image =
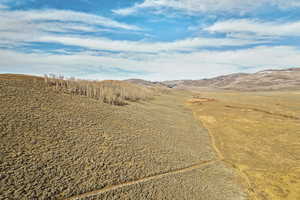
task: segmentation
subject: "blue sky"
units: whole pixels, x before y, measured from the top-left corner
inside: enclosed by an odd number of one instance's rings
[[[66,1],[56,0],[0,0],[0,73],[17,73],[41,75],[52,73],[89,79],[116,79],[139,78],[154,80],[197,79],[238,72],[254,72],[265,69],[273,69],[295,67],[300,67],[300,0],[149,0],[70,0]]]

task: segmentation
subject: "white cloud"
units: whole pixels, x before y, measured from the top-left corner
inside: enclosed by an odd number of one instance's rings
[[[67,76],[78,75],[85,71],[86,67],[90,69],[99,69],[99,65],[107,67],[120,67],[125,70],[136,71],[145,71],[150,73],[134,77],[143,78],[151,80],[184,79],[197,79],[205,77],[210,77],[239,71],[239,67],[243,66],[249,68],[248,70],[253,71],[272,68],[272,69],[297,66],[300,66],[300,50],[294,47],[284,46],[279,46],[275,47],[257,47],[243,50],[211,51],[205,51],[189,53],[180,53],[176,52],[162,53],[155,55],[148,55],[128,54],[124,55],[118,54],[108,54],[104,56],[99,56],[94,53],[88,52],[69,55],[56,55],[41,53],[20,53],[8,50],[0,50],[0,57],[1,63],[0,68],[0,72],[27,73],[39,74],[50,73],[61,73]],[[83,74],[81,78],[104,79],[132,78],[132,74],[127,77],[120,77],[114,74],[103,76],[100,70],[99,73]]]
[[[167,52],[170,51],[194,51],[199,48],[208,47],[236,46],[241,46],[251,44],[256,44],[260,43],[254,40],[250,40],[223,38],[199,38],[201,37],[193,38],[189,38],[184,40],[180,40],[172,42],[154,42],[132,41],[128,41],[112,40],[105,38],[89,38],[66,36],[46,36],[35,40],[35,41],[46,42],[60,43],[66,45],[72,45],[77,46],[84,47],[97,50],[120,51],[131,52],[138,52],[157,53],[163,51]]]
[[[287,46],[269,47],[264,46],[262,47],[257,47],[243,50],[211,51],[194,52],[189,54],[181,54],[177,53],[159,56],[155,59],[151,60],[148,64],[151,64],[151,69],[156,67],[157,70],[161,75],[159,79],[183,79],[187,78],[196,79],[215,76],[242,71],[241,67],[247,67],[249,71],[254,71],[273,68],[272,69],[295,66],[300,66],[300,50],[296,48]],[[163,66],[158,70],[156,66]]]
[[[152,42],[138,41],[116,40],[100,37],[93,37],[89,35],[81,36],[77,34],[70,35],[70,32],[76,31],[75,32],[81,31],[86,32],[117,31],[112,28],[134,29],[133,30],[139,29],[137,27],[117,22],[110,19],[83,13],[59,10],[30,10],[28,11],[5,11],[0,13],[0,17],[6,20],[0,20],[0,46],[9,47],[9,46],[14,47],[28,43],[35,42],[42,42],[59,43],[65,45],[69,45],[82,47],[95,50],[102,50],[122,52],[132,52],[153,53],[173,51],[194,51],[199,48],[208,47],[240,46],[252,44],[258,44],[262,42],[253,39],[224,38],[204,38],[198,37],[179,40],[171,42]],[[101,28],[94,26],[95,24],[108,26],[110,29]],[[59,32],[64,34],[57,34],[52,32]],[[264,44],[269,41],[263,40]]]
[[[36,23],[44,21],[55,20],[67,23],[74,22],[82,23],[88,25],[98,25],[106,27],[122,29],[131,30],[140,30],[140,28],[136,26],[118,22],[109,18],[104,17],[96,15],[73,11],[63,10],[48,9],[46,10],[28,10],[24,11],[20,10],[14,11],[7,11],[5,10],[0,12],[0,18],[4,19],[8,19],[12,20],[25,22],[32,23],[36,22]]]
[[[144,0],[144,2],[135,4],[131,7],[118,9],[112,11],[115,13],[121,15],[128,15],[133,14],[137,12],[142,9],[154,9],[169,8],[177,10],[186,12],[190,14],[194,14],[206,12],[233,12],[243,14],[265,5],[271,5],[276,6],[281,9],[284,9],[296,7],[300,7],[300,3],[299,0],[283,0],[285,1],[279,0]]]
[[[240,20],[230,20],[218,22],[204,29],[204,30],[212,32],[229,33],[253,33],[257,35],[266,36],[300,36],[300,21],[292,22],[288,22],[284,23],[280,22],[266,22],[254,20],[246,19],[242,19]]]
[[[61,10],[51,10],[30,10],[24,11],[20,10],[14,11],[4,10],[0,12],[0,33],[0,46],[15,46],[19,43],[21,45],[27,42],[39,41],[39,38],[56,34],[52,32],[67,33],[90,32],[127,32],[139,34],[143,33],[139,27],[136,26],[118,22],[111,19],[95,15],[78,12]]]
[[[44,34],[48,32],[55,32],[66,33],[74,31],[75,32],[79,32],[77,31],[84,32],[112,32],[116,31],[111,29],[105,28],[99,28],[94,26],[83,24],[77,23],[49,22],[32,22],[20,20],[11,19],[8,19],[0,21],[0,36],[8,32],[16,33],[20,35],[31,35],[34,33]]]
[[[50,23],[49,26],[47,23],[37,24],[26,24],[14,21],[2,21],[0,24],[0,45],[6,44],[6,46],[12,46],[23,45],[27,43],[36,42],[59,43],[59,44],[75,46],[96,50],[123,52],[136,52],[153,53],[173,51],[194,51],[200,48],[209,47],[239,46],[267,43],[267,39],[260,41],[256,41],[255,39],[213,38],[200,38],[202,37],[188,38],[183,40],[179,40],[171,42],[150,42],[140,41],[118,40],[113,40],[102,37],[98,37],[74,35],[65,34],[67,30],[99,31],[99,29],[92,29],[94,28],[75,24]],[[64,32],[64,36],[47,32],[49,31]]]
[[[155,8],[168,7],[177,8],[181,7],[181,3],[179,1],[169,0],[145,0],[144,2],[140,3],[136,3],[134,6],[126,8],[115,10],[112,11],[115,13],[121,15],[129,15],[136,12],[140,9],[149,8]]]

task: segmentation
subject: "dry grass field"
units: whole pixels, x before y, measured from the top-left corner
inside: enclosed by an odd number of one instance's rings
[[[0,199],[154,199],[158,199],[243,200],[249,196],[240,184],[242,181],[237,171],[220,160],[211,144],[211,139],[206,129],[201,126],[185,103],[191,96],[190,92],[176,91],[163,95],[155,96],[149,101],[130,102],[124,106],[114,106],[84,95],[74,95],[49,88],[43,78],[18,75],[0,75],[0,190]]]
[[[219,92],[201,92],[188,102],[195,115],[208,130],[214,138],[215,144],[224,160],[227,165],[237,169],[242,177],[252,199],[263,200],[293,200],[300,199],[300,91],[280,92]]]

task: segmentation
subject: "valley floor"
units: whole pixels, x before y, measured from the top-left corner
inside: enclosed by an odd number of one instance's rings
[[[189,105],[194,112],[194,114],[208,130],[210,134],[214,137],[215,144],[224,160],[226,164],[238,170],[240,175],[244,180],[244,185],[248,188],[248,192],[252,199],[263,200],[291,200],[300,199],[300,103],[300,91],[278,92],[218,92],[201,92],[189,101]]]

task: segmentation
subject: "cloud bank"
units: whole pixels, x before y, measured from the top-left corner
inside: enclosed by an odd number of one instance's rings
[[[111,79],[111,75],[104,74],[98,69],[107,68],[114,68],[118,67],[124,70],[140,72],[139,74],[133,73],[120,76],[115,74],[114,78],[118,79],[133,78],[143,78],[151,80],[195,79],[215,76],[224,74],[233,73],[244,68],[248,70],[254,71],[271,68],[274,69],[285,67],[292,67],[300,63],[300,50],[294,47],[284,46],[270,47],[262,46],[240,50],[214,51],[207,51],[188,53],[162,53],[154,55],[146,54],[147,55],[135,54],[122,54],[118,55],[112,54],[100,55],[94,52],[76,53],[65,55],[47,54],[42,52],[28,53],[22,53],[9,50],[0,50],[0,56],[1,62],[0,71],[5,72],[14,72],[25,73],[29,71],[33,72],[37,74],[51,73],[71,75],[84,78],[99,79]],[[89,74],[84,69],[92,69],[99,72]]]
[[[288,22],[282,22],[278,21],[272,22],[266,22],[257,20],[243,19],[239,19],[237,20],[233,20],[221,21],[216,23],[204,29],[211,32],[232,33],[253,33],[257,35],[280,36],[300,36],[300,21]]]
[[[196,79],[237,72],[251,72],[271,68],[284,68],[300,66],[300,15],[291,14],[288,19],[289,11],[300,8],[300,1],[288,0],[284,1],[274,0],[224,0],[220,1],[210,0],[145,0],[144,2],[135,4],[131,7],[109,10],[110,15],[99,14],[67,9],[67,3],[65,9],[32,7],[25,9],[13,9],[6,3],[0,4],[0,73],[21,73],[41,75],[47,73],[53,73],[92,79],[113,79],[140,78],[152,80]],[[257,9],[265,9],[270,7],[283,10],[284,15],[273,19],[267,18],[236,16],[229,14],[211,17],[210,13],[226,13],[237,12],[242,13],[253,12]],[[173,22],[167,17],[160,16],[156,18],[152,15],[145,18],[137,16],[128,16],[143,11],[150,13],[162,9],[165,15],[177,11],[188,13],[180,19],[176,18]],[[198,13],[208,14],[199,17]],[[163,21],[159,18],[168,19]],[[174,36],[171,40],[169,36]]]
[[[210,12],[210,13],[219,12],[231,12],[229,13],[237,12],[241,14],[247,13],[261,7],[266,6],[275,6],[281,9],[285,9],[289,8],[300,7],[300,2],[297,0],[284,0],[286,1],[278,0],[216,0],[157,0],[145,0],[141,3],[135,3],[132,7],[117,9],[112,12],[121,15],[129,15],[137,13],[141,10],[150,9],[157,9],[168,8],[176,10],[185,12],[189,14],[205,13]]]

